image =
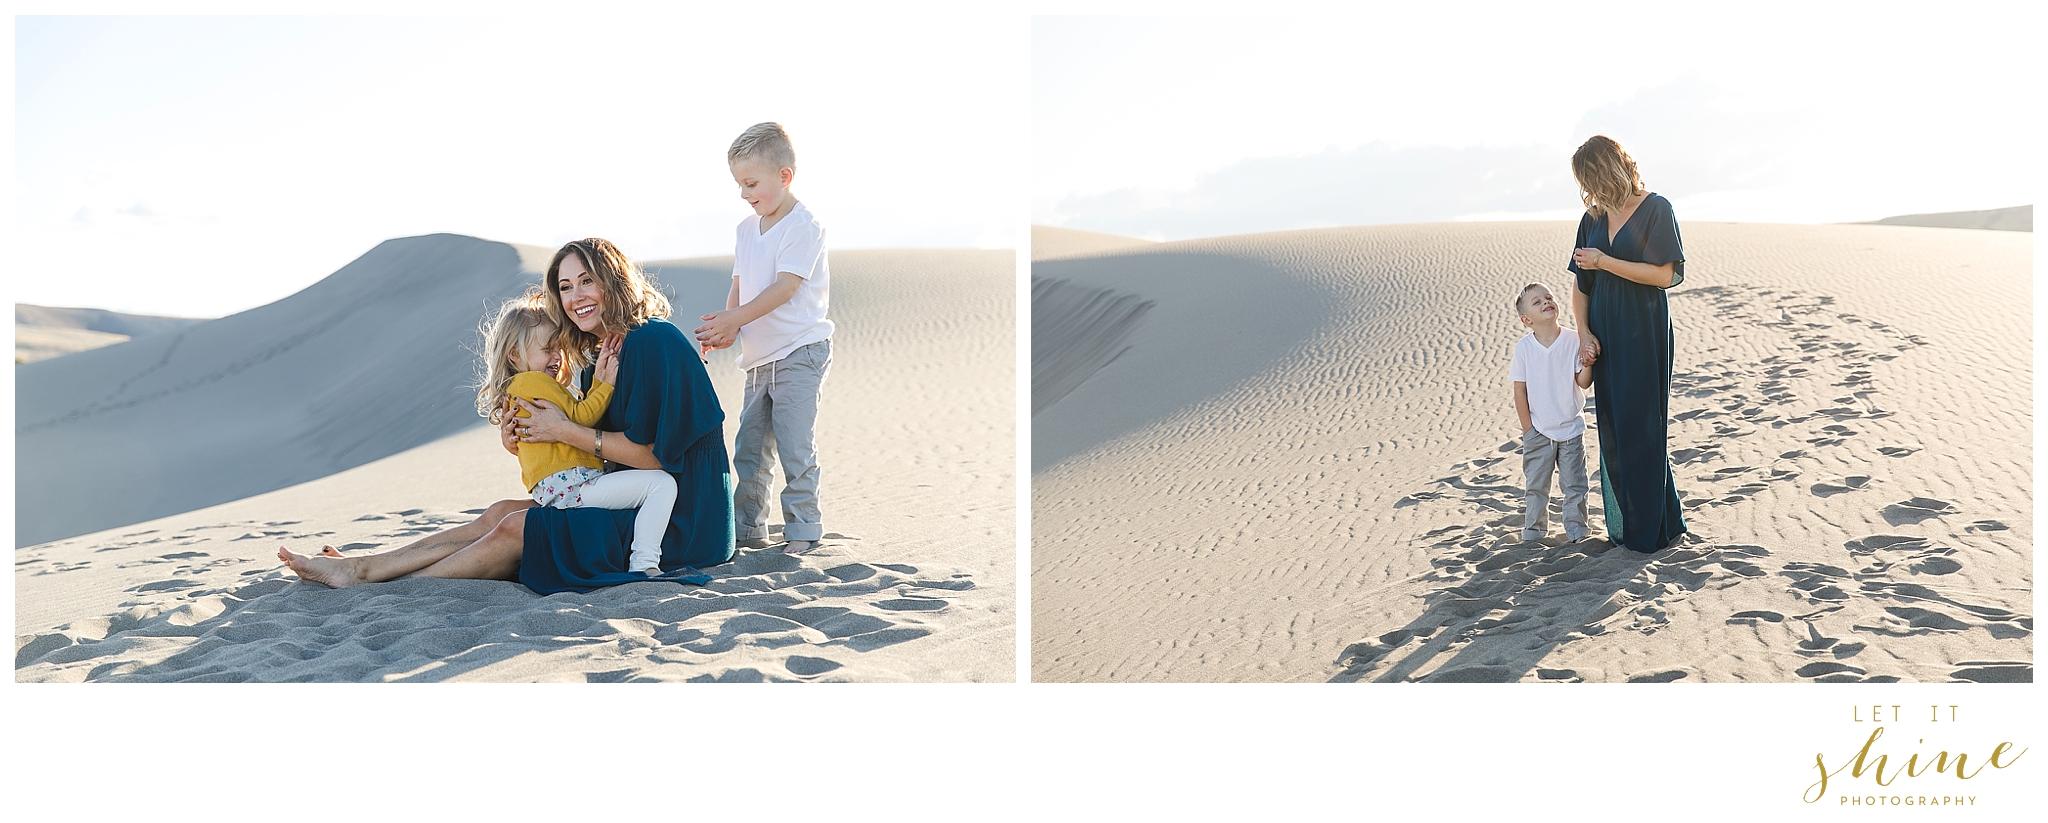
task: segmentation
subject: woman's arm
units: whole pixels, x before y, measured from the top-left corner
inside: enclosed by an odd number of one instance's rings
[[[1669,263],[1658,266],[1637,262],[1627,261],[1604,253],[1597,249],[1579,249],[1574,252],[1574,260],[1581,268],[1605,270],[1630,281],[1659,288],[1670,288],[1673,284],[1674,264]]]
[[[515,403],[532,416],[520,419],[524,429],[520,442],[561,442],[586,452],[596,453],[596,429],[575,424],[558,408],[544,400],[515,399]],[[622,433],[605,431],[603,458],[635,469],[662,469],[661,462],[655,456],[650,445],[634,443]]]
[[[1590,365],[1599,353],[1600,343],[1589,327],[1589,313],[1590,297],[1575,285],[1572,311],[1577,325],[1576,330],[1581,340],[1580,353],[1580,365]]]

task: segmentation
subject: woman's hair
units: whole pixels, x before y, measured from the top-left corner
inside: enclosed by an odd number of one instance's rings
[[[492,321],[481,330],[482,346],[475,378],[477,412],[494,424],[502,422],[505,402],[512,379],[522,369],[512,361],[533,346],[546,346],[559,328],[542,307],[550,301],[537,287],[530,289],[524,296],[503,302]]]
[[[583,331],[572,322],[561,305],[560,270],[562,261],[573,253],[598,284],[602,297],[600,313],[601,329],[606,332],[623,334],[653,318],[667,318],[672,310],[669,301],[657,288],[653,280],[634,264],[611,242],[597,237],[569,242],[555,254],[546,273],[543,304],[547,319],[556,326],[556,342],[565,359],[565,369],[579,369],[594,362],[594,354],[601,340],[599,335]]]
[[[1633,159],[1614,139],[1603,135],[1596,135],[1585,142],[1573,155],[1572,168],[1582,193],[1582,200],[1589,214],[1604,215],[1608,210],[1621,206],[1629,197],[1646,192]]]

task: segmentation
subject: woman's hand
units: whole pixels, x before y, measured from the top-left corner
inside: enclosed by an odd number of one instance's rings
[[[1573,260],[1578,267],[1585,270],[1600,270],[1607,257],[1604,252],[1593,248],[1578,248],[1573,251]]]
[[[558,407],[546,400],[537,399],[513,398],[517,407],[526,411],[531,417],[517,419],[517,435],[519,442],[567,442],[563,436],[571,431],[584,428],[573,424]]]
[[[1581,341],[1579,356],[1579,362],[1581,366],[1591,366],[1598,358],[1600,350],[1600,344],[1597,338],[1587,330],[1580,329],[1579,333]]]
[[[606,337],[602,342],[596,366],[595,379],[610,384],[616,385],[619,352],[622,346],[622,336],[615,334]]]
[[[519,452],[518,445],[520,441],[518,435],[518,427],[523,425],[523,421],[515,416],[516,407],[512,402],[513,398],[507,398],[506,409],[498,424],[500,431],[502,445],[508,452],[516,456]]]

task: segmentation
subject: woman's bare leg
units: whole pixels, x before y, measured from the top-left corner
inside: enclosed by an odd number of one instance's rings
[[[535,504],[529,499],[503,500],[493,504],[479,517],[469,523],[421,538],[403,547],[388,552],[358,557],[341,557],[322,554],[302,556],[280,547],[278,557],[303,579],[337,588],[363,583],[383,582],[417,572],[441,561],[488,535],[500,524],[509,519],[519,522],[523,536],[524,511]]]
[[[524,548],[523,531],[525,520],[524,516],[508,516],[500,521],[497,527],[475,542],[408,576],[460,579],[516,580]]]

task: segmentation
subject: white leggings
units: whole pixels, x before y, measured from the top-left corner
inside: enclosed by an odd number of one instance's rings
[[[599,508],[613,510],[638,508],[628,570],[658,572],[662,551],[661,546],[677,496],[677,487],[672,475],[658,470],[622,470],[604,474],[579,486],[580,500],[574,494],[568,497],[575,502],[565,508]]]

